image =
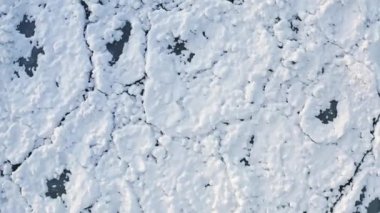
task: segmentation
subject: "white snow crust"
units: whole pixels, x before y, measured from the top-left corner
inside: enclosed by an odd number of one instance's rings
[[[372,0],[81,0],[0,0],[0,213],[47,212],[97,213],[110,212],[224,212],[367,212],[372,201],[380,197],[380,45],[380,1]],[[18,30],[24,16],[36,25],[31,35]],[[118,57],[109,49],[118,42],[122,45]],[[36,65],[27,70],[37,51]]]

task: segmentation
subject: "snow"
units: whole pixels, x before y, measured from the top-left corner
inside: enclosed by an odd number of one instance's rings
[[[378,123],[380,116],[380,2],[372,0],[203,0],[90,0],[72,1],[22,0],[12,1],[0,0],[0,212],[276,212],[377,212],[380,205],[380,127]]]

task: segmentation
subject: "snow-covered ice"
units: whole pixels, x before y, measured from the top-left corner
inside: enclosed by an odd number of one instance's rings
[[[380,212],[380,63],[380,1],[373,0],[81,0],[0,0],[0,213],[47,212],[260,212]]]

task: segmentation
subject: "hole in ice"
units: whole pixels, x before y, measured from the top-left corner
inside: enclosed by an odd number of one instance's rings
[[[322,111],[321,109],[320,112],[317,116],[314,116],[319,119],[324,124],[328,124],[328,123],[333,121],[337,116],[337,107],[338,101],[334,100],[330,101],[330,107]]]
[[[209,39],[204,30],[202,33],[202,34],[204,38]]]
[[[254,144],[255,136],[253,134],[250,139],[249,143],[252,145]]]
[[[181,37],[175,37],[174,40],[174,48],[172,45],[168,45],[168,49],[172,50],[171,54],[172,53],[173,53],[177,55],[181,55],[183,51],[187,50],[187,48],[185,46],[186,41],[181,39],[179,38]]]
[[[379,198],[377,198],[375,199],[370,202],[368,207],[367,208],[367,213],[380,213],[380,202]]]
[[[17,26],[17,29],[20,33],[24,35],[28,38],[33,36],[35,32],[35,21],[33,20],[29,20],[26,14],[25,16],[24,14],[23,19]]]
[[[30,57],[26,58],[22,57],[17,60],[19,66],[23,66],[25,67],[25,71],[28,76],[31,77],[33,76],[33,70],[34,72],[38,65],[37,60],[38,62],[38,55],[41,54],[45,54],[43,48],[41,47],[38,48],[34,46],[32,49]]]
[[[178,56],[183,56],[187,55],[184,53],[189,51],[186,47],[186,45],[185,45],[187,41],[186,40],[182,40],[179,36],[174,38],[174,45],[168,45],[168,49],[172,51],[169,53],[173,53]],[[195,55],[194,53],[190,52],[186,60],[190,63]]]
[[[274,21],[275,24],[281,21],[281,18],[277,16],[275,19],[275,23]]]
[[[107,43],[106,46],[107,50],[111,53],[112,57],[112,59],[109,63],[111,66],[115,64],[119,59],[120,55],[122,54],[125,43],[126,43],[129,41],[130,33],[131,35],[132,26],[130,22],[128,20],[123,27],[116,30],[120,30],[122,31],[122,35],[120,40],[116,41],[114,41],[111,43]]]
[[[292,19],[293,20],[288,21],[290,22],[290,27],[293,32],[298,33],[299,31],[298,22],[302,21],[300,17],[298,15],[294,15]]]
[[[64,169],[62,173],[59,177],[59,179],[55,178],[48,180],[47,181],[48,192],[45,193],[45,195],[54,199],[58,197],[62,196],[62,194],[66,194],[66,191],[64,183],[70,180],[68,175],[72,173],[69,170],[65,169]]]

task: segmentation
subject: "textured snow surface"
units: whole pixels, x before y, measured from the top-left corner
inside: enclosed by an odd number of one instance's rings
[[[380,212],[380,54],[380,1],[375,0],[82,0],[0,0],[0,213],[47,212],[195,212]]]

